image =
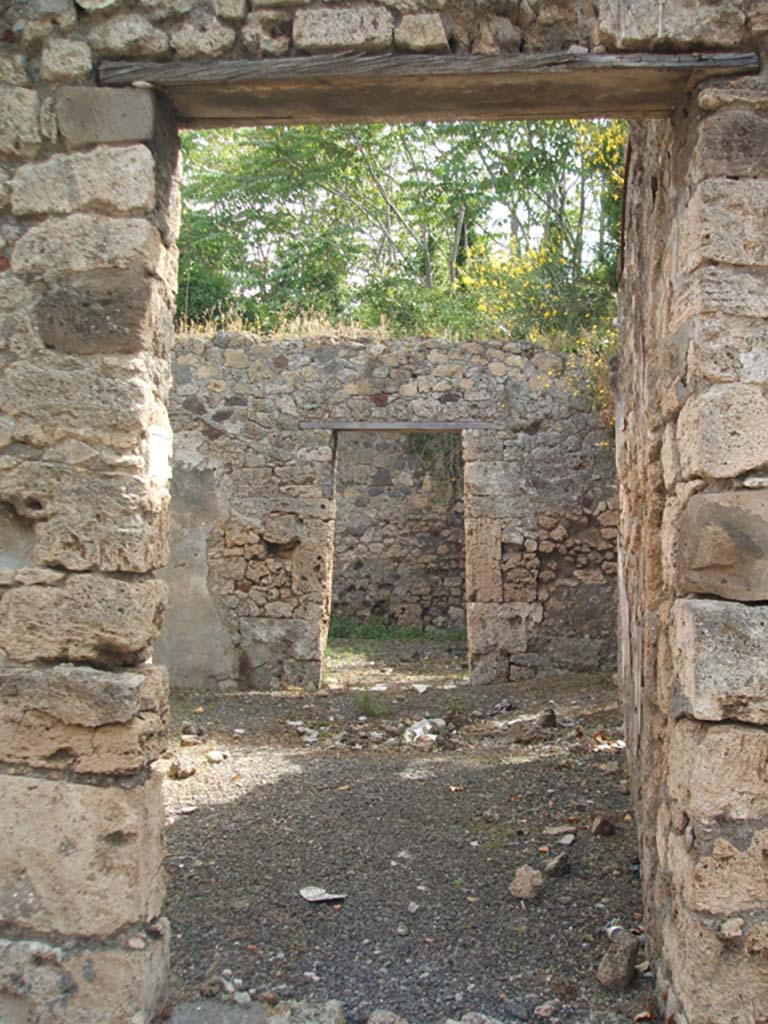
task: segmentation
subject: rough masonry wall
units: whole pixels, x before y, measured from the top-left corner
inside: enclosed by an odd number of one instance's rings
[[[768,27],[768,9],[764,0],[677,0],[673,3],[660,0],[518,0],[483,6],[471,0],[409,0],[388,4],[362,2],[334,5],[297,0],[290,3],[249,0],[82,0],[76,7],[72,0],[11,0],[6,13],[12,40],[37,59],[43,83],[77,82],[90,76],[94,60],[106,58],[160,60],[250,57],[254,59],[334,52],[452,52],[482,55],[503,52],[559,52],[571,46],[613,50],[737,47]],[[25,120],[24,100],[19,98],[10,117]],[[24,86],[27,77],[19,72],[8,84]]]
[[[319,684],[330,607],[339,435],[322,425],[347,420],[371,424],[485,421],[492,428],[463,430],[468,646],[473,681],[507,680],[537,669],[565,670],[610,669],[615,665],[615,553],[616,515],[613,456],[609,433],[565,369],[563,356],[513,342],[456,343],[423,339],[382,342],[365,339],[272,340],[222,332],[211,338],[182,337],[177,340],[172,407],[175,441],[172,553],[166,576],[172,589],[167,622],[157,652],[170,667],[174,687],[214,685],[260,689]],[[196,614],[204,615],[205,627],[184,622],[189,593],[197,595]]]
[[[627,211],[628,246],[623,281],[623,359],[618,459],[621,488],[622,663],[629,751],[638,806],[647,926],[660,961],[658,975],[666,1022],[681,1024],[763,1024],[768,1017],[768,887],[766,883],[768,746],[767,670],[768,526],[768,304],[766,300],[768,197],[768,82],[756,79],[702,88],[694,105],[670,122],[634,128]]]
[[[336,449],[336,518],[334,552],[332,614],[364,622],[374,615],[396,625],[459,630],[466,629],[463,494],[463,458],[460,432],[444,434],[373,433],[339,432]]]

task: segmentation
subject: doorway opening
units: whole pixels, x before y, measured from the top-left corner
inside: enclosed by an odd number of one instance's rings
[[[217,521],[200,523],[203,588],[230,643],[223,664],[230,675],[212,691],[181,694],[175,712],[182,735],[169,766],[169,892],[179,999],[203,994],[231,1000],[342,999],[348,1019],[364,1022],[378,1008],[428,1022],[472,1011],[525,1020],[540,1007],[564,1006],[563,1020],[602,999],[592,969],[603,926],[615,917],[635,925],[640,912],[627,791],[619,787],[622,738],[608,643],[594,660],[581,598],[588,588],[611,590],[612,513],[609,429],[594,405],[604,361],[579,391],[578,347],[543,341],[544,322],[568,326],[581,293],[608,324],[612,300],[603,276],[557,289],[573,251],[566,192],[542,196],[553,215],[537,228],[533,204],[501,220],[508,236],[531,232],[528,246],[509,245],[503,256],[474,245],[481,215],[458,202],[432,203],[419,166],[399,214],[413,213],[418,230],[397,232],[393,193],[383,197],[385,288],[366,280],[356,299],[363,325],[327,320],[359,281],[306,243],[322,241],[319,225],[338,242],[341,218],[349,254],[361,244],[344,201],[314,210],[297,252],[289,252],[287,235],[255,252],[258,273],[242,293],[241,319],[189,324],[178,344],[179,476],[205,473],[226,507]],[[269,337],[249,333],[272,296],[289,312],[294,288],[329,301],[325,320],[282,316]],[[194,293],[226,294],[229,267],[186,259],[180,299],[189,315]],[[373,528],[373,513],[401,483],[410,472],[414,516],[401,518],[385,543]],[[340,185],[340,147],[351,144],[362,164],[402,138],[369,132],[331,138],[332,188]],[[383,664],[365,629],[416,649],[412,663]],[[302,223],[303,208],[297,197],[267,213]],[[641,1011],[643,989],[611,1000],[616,1011]],[[449,659],[432,663],[432,631],[448,635]],[[611,842],[587,838],[596,815],[610,822]],[[223,877],[228,884],[220,905],[212,907],[205,894]],[[513,159],[498,126],[492,150],[500,160]],[[315,904],[301,895],[312,885],[338,898]],[[443,307],[431,325],[422,305],[431,292]],[[607,260],[617,241],[597,231],[594,242]],[[514,885],[520,868],[531,871],[535,889],[524,892]],[[202,202],[189,220],[198,230],[215,206]],[[374,301],[387,302],[390,326],[371,316]],[[426,425],[448,420],[455,427],[441,436],[423,432]],[[348,472],[354,446],[370,477]],[[547,914],[530,914],[541,890],[547,893]],[[334,575],[336,615],[325,650]],[[381,576],[387,546],[398,564]],[[461,138],[467,156],[477,141],[468,130]],[[299,141],[310,149],[319,140],[308,130]],[[434,194],[447,192],[451,176],[443,174]],[[409,497],[401,491],[398,512],[408,513]],[[601,337],[589,324],[586,349]],[[278,131],[268,145],[288,144]],[[535,150],[536,130],[523,133]],[[482,216],[500,216],[491,202]]]
[[[401,686],[413,686],[424,690],[439,683],[452,689],[469,680],[466,640],[466,607],[462,436],[459,431],[344,431],[337,434],[335,487],[336,499],[332,603],[324,681],[330,688],[359,687],[372,694]]]

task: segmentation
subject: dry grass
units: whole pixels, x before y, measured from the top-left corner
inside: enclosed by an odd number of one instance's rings
[[[250,334],[255,338],[273,341],[292,339],[314,339],[319,338],[342,339],[354,339],[363,338],[378,341],[394,340],[394,336],[384,317],[376,328],[366,327],[353,321],[333,321],[321,314],[310,313],[281,321],[274,329],[268,332],[261,332],[256,325],[235,314],[225,318],[209,318],[203,321],[192,321],[182,316],[178,320],[176,330],[178,335],[191,335],[197,337],[211,337],[218,333]]]

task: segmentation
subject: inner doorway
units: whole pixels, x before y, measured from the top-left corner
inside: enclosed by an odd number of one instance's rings
[[[454,688],[469,681],[467,652],[462,435],[458,430],[437,431],[339,431],[337,436],[335,485],[336,505],[332,603],[324,682],[332,689],[353,686],[369,693],[368,702],[375,705],[373,693],[385,693],[393,687],[412,686],[423,692],[432,684]]]

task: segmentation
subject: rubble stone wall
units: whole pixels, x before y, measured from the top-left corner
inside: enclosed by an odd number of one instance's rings
[[[559,355],[514,342],[468,343],[419,339],[383,342],[366,339],[300,339],[276,341],[243,334],[221,333],[211,338],[182,337],[177,340],[171,413],[176,440],[171,557],[166,576],[171,585],[168,622],[157,647],[177,687],[217,684],[259,689],[319,684],[330,609],[339,453],[350,433],[333,429],[333,422],[446,424],[482,421],[491,428],[462,430],[468,645],[472,680],[479,682],[514,678],[531,670],[611,669],[615,664],[615,543],[617,514],[611,436]],[[206,628],[184,622],[190,592],[201,596]],[[191,558],[189,526],[194,519],[206,522],[193,541],[196,553]],[[433,574],[432,540],[427,548],[412,536]],[[416,493],[412,519],[417,520],[422,499]],[[401,567],[404,581],[411,567],[407,559]],[[219,512],[211,514],[213,492]]]
[[[638,810],[646,914],[666,1021],[690,1024],[759,1024],[768,1006],[768,881],[765,870],[768,751],[766,684],[768,565],[768,330],[766,224],[768,220],[768,81],[754,79],[701,87],[694,105],[671,121],[634,127],[627,197],[627,246],[622,287],[623,333],[618,449],[621,490],[620,609],[623,688],[628,745]]]
[[[402,0],[389,4],[361,0],[335,5],[298,0],[289,3],[261,0],[84,0],[76,5],[70,0],[9,0],[7,21],[15,42],[32,55],[41,81],[48,85],[87,80],[99,59],[183,60],[286,57],[296,55],[360,52],[470,53],[475,54],[560,52],[572,46],[625,51],[740,47],[768,28],[768,10],[763,0],[678,0],[666,3],[661,0],[514,0],[501,4],[478,4],[470,0]],[[19,72],[8,84],[25,86],[27,77]],[[13,117],[24,118],[23,99]]]
[[[467,0],[280,4],[238,0],[12,0],[2,6],[0,41],[0,528],[4,555],[0,602],[2,819],[6,826],[0,859],[0,1017],[46,1024],[150,1024],[166,997],[168,935],[162,907],[161,798],[150,764],[165,740],[166,674],[147,660],[162,617],[166,587],[154,576],[167,554],[168,389],[178,201],[176,118],[150,90],[97,88],[97,66],[103,59],[177,60],[350,52],[558,52],[573,46],[614,51],[733,48],[764,51],[767,0],[513,0],[500,8]],[[765,504],[765,230],[767,87],[759,78],[701,92],[691,109],[635,132],[627,223],[619,461],[622,484],[622,673],[641,835],[648,924],[668,1024],[764,1024],[767,1001],[768,891],[765,874]],[[525,591],[526,535],[509,527],[498,539],[509,547],[510,569],[468,582],[469,606],[485,606],[477,625],[505,621],[509,638],[520,634]],[[490,520],[490,538],[514,487],[501,468],[516,451],[467,434],[464,452],[476,485],[471,517]],[[312,502],[301,530],[328,531],[326,477],[301,457],[303,480],[279,455],[300,439],[282,436],[279,415],[268,454],[281,482]],[[279,514],[263,525],[263,555],[276,561],[297,538],[291,519]],[[295,584],[318,597],[317,565],[300,570]],[[198,554],[209,525],[202,514],[195,519]],[[332,449],[322,431],[309,442],[324,456]],[[317,647],[302,626],[295,643]],[[254,464],[253,495],[265,465]],[[288,582],[268,598],[278,603]]]
[[[334,548],[332,615],[362,621],[376,616],[394,625],[459,630],[466,629],[463,494],[463,459],[460,432],[436,435],[422,434],[338,432],[336,455],[336,518]]]

